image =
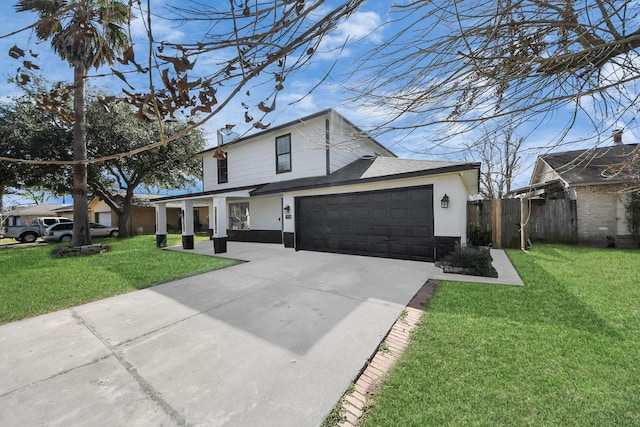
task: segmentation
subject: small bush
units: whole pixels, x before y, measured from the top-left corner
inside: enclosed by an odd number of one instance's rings
[[[492,266],[492,259],[489,247],[483,247],[469,246],[463,247],[456,245],[454,251],[444,257],[443,259],[436,263],[436,266],[442,267],[444,272],[449,273],[464,274],[487,277],[498,277],[497,271]]]
[[[483,231],[480,224],[476,223],[470,225],[469,232],[469,244],[472,246],[488,246],[492,245],[492,237],[490,231]]]

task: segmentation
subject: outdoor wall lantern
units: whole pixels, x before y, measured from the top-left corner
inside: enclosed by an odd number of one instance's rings
[[[291,209],[289,205],[285,205],[287,206],[284,206],[283,210],[285,214],[289,214]]]
[[[449,206],[449,198],[446,193],[441,200],[441,207],[444,208],[448,208]]]

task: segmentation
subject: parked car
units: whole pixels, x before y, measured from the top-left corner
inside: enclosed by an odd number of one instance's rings
[[[47,228],[41,238],[46,242],[70,242],[72,239],[73,222],[67,222],[53,225]],[[90,223],[90,233],[91,237],[114,237],[118,236],[118,227],[111,227],[96,223]]]
[[[72,223],[71,219],[63,217],[38,217],[33,220],[31,225],[5,226],[0,227],[0,238],[12,238],[24,243],[31,243],[35,242],[37,238],[41,236],[47,228],[53,225],[61,223]]]

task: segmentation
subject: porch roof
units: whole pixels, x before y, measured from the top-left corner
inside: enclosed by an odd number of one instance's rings
[[[256,185],[251,185],[253,186],[248,186],[231,188],[227,188],[223,189],[192,193],[160,197],[152,200],[151,203],[157,203],[173,201],[193,199],[199,199],[204,198],[208,196],[213,196],[226,193],[232,193],[242,191],[249,191],[249,192],[257,187]]]

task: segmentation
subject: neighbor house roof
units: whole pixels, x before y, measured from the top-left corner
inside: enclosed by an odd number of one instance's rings
[[[44,204],[32,205],[34,206],[19,207],[15,209],[9,210],[2,212],[6,215],[17,216],[56,216],[54,212],[64,205],[56,204],[48,204],[42,203]]]
[[[163,198],[163,195],[155,194],[143,194],[135,193],[133,197],[132,204],[135,207],[150,207],[152,206],[151,202],[159,198]],[[117,202],[121,205],[121,203],[125,196],[125,193],[117,193],[118,198]],[[91,203],[104,200],[101,197],[97,196],[92,199]]]
[[[638,154],[638,144],[621,144],[611,146],[582,150],[578,150],[555,153],[544,155],[540,159],[548,164],[560,177],[564,181],[571,186],[617,183],[624,182],[628,178],[623,174],[616,174],[615,171],[632,155]]]
[[[303,178],[293,180],[270,183],[259,187],[252,191],[251,195],[262,195],[306,189],[380,181],[390,179],[406,178],[475,169],[480,169],[480,163],[467,163],[423,160],[401,159],[390,157],[373,157],[359,159],[329,175]]]

